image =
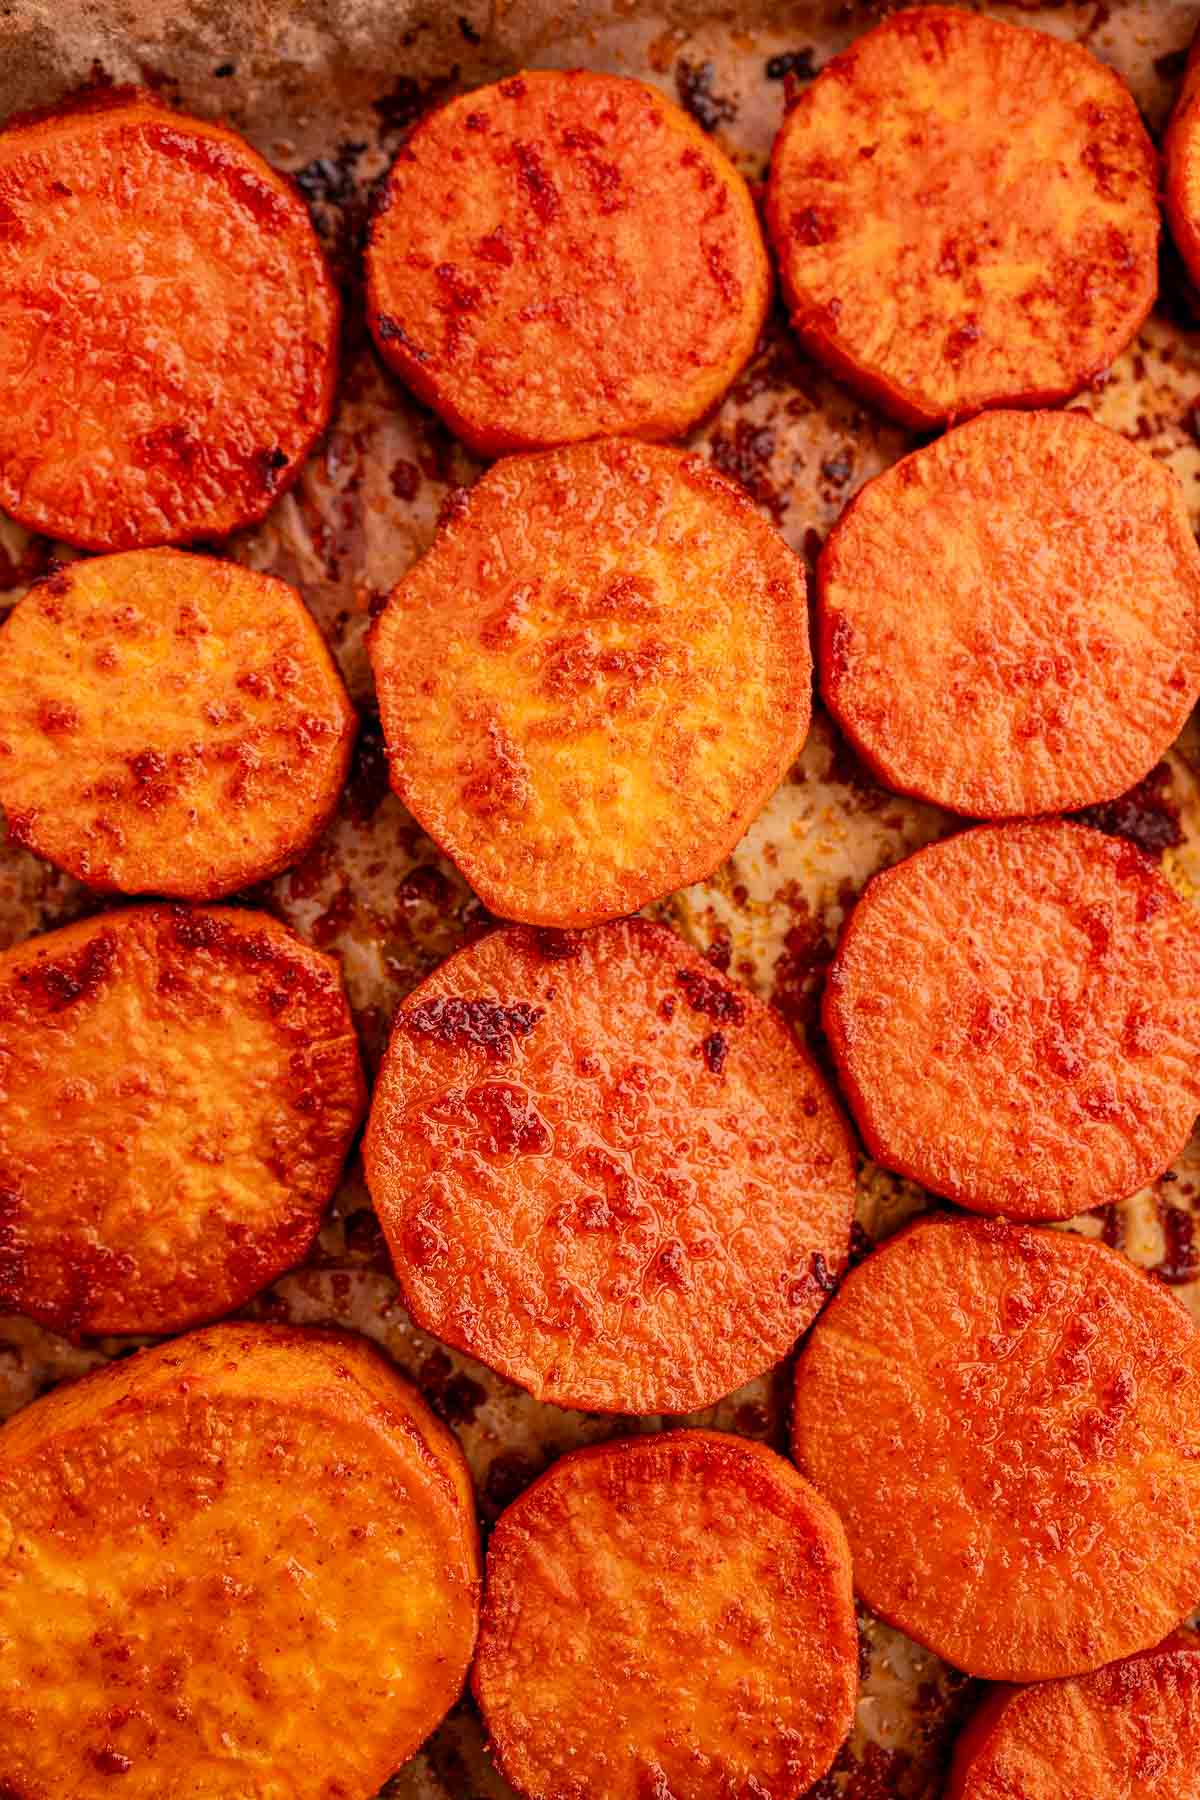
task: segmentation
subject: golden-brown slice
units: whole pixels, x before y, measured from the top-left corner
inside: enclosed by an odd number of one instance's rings
[[[163,1332],[229,1311],[303,1257],[319,1224],[364,1108],[365,1093],[353,1027],[337,966],[267,915],[244,910],[156,906],[108,913],[42,936],[0,956],[0,1303],[65,1333]]]
[[[1164,141],[1165,173],[1165,209],[1170,230],[1193,282],[1200,285],[1200,34],[1199,30],[1193,41],[1183,81]]]
[[[770,296],[769,263],[749,190],[729,160],[680,109],[638,80],[576,69],[530,72],[457,97],[417,125],[394,162],[371,227],[367,256],[369,319],[382,355],[470,446],[486,456],[606,435],[679,436],[718,399],[753,351]]]
[[[830,970],[824,1003],[824,1023],[848,1099],[871,1153],[883,1164],[976,1211],[1027,1219],[1066,1219],[1099,1204],[1122,1200],[1165,1169],[1187,1140],[1200,1109],[1200,922],[1149,860],[1131,845],[1086,827],[1058,820],[980,827],[928,847],[874,878],[852,913]]]
[[[1085,1676],[1023,1688],[1000,1687],[988,1693],[957,1742],[944,1800],[1143,1800],[1200,1800],[1200,1659],[1192,1633],[1179,1632],[1156,1649]]]
[[[1143,324],[1157,290],[1156,157],[1132,96],[1118,75],[1079,45],[957,8],[919,6],[888,19],[831,61],[791,108],[773,150],[767,217],[794,326],[812,353],[899,420],[923,430],[998,404],[1040,404],[1070,396],[1110,364]]]
[[[715,1432],[691,1430],[597,1445],[563,1457],[505,1511],[489,1542],[485,1601],[473,1684],[501,1771],[526,1800],[651,1800],[654,1796],[723,1800],[735,1795],[793,1800],[827,1771],[854,1718],[858,1655],[849,1554],[841,1524],[821,1497],[769,1448]]]
[[[0,628],[0,802],[7,813],[9,836],[98,889],[212,900],[273,875],[300,859],[327,823],[345,778],[356,719],[336,667],[300,596],[285,582],[222,560],[159,549],[83,560],[64,567],[33,588]]]
[[[28,1406],[0,1431],[0,1792],[33,1800],[297,1800],[368,1800],[439,1722],[461,1691],[477,1631],[479,1556],[470,1479],[455,1439],[378,1353],[354,1337],[252,1324],[224,1324],[107,1367]]]
[[[827,541],[819,566],[819,655],[822,689],[829,707],[874,771],[889,785],[969,815],[998,818],[1073,810],[1126,792],[1151,769],[1178,735],[1200,691],[1200,559],[1182,488],[1170,468],[1079,412],[985,414],[903,460],[861,489]]]
[[[309,448],[329,418],[334,384],[338,302],[301,195],[237,134],[217,124],[175,114],[142,90],[112,89],[9,126],[0,141],[0,506],[30,528],[83,547],[106,550],[219,536],[260,518],[295,478]]]
[[[1190,1612],[1200,1588],[1200,1330],[1168,1291],[1105,1245],[1079,1236],[945,1216],[920,1221],[868,1257],[845,1281],[808,1338],[796,1369],[792,1443],[797,1463],[833,1505],[848,1533],[857,1590],[871,1609],[961,1670],[1000,1681],[1024,1682],[1082,1673],[1155,1644]]]
[[[460,499],[429,550],[394,590],[370,645],[394,789],[495,913],[531,923],[574,927],[621,915],[706,875],[721,863],[780,780],[808,732],[811,670],[804,577],[800,561],[744,495],[697,456],[617,439],[501,461]]]
[[[369,1183],[409,1308],[422,1326],[491,1365],[544,1400],[603,1411],[683,1413],[714,1402],[785,1356],[820,1307],[848,1256],[856,1162],[845,1123],[821,1076],[778,1016],[662,926],[636,918],[580,934],[504,928],[452,956],[402,1004],[378,1081],[364,1149]]]

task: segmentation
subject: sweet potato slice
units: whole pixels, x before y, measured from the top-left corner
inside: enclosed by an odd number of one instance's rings
[[[161,549],[84,560],[63,568],[32,589],[0,630],[0,796],[12,837],[95,888],[210,900],[269,877],[300,859],[332,815],[349,763],[356,716],[325,643],[295,590],[279,579],[221,560]]]
[[[1165,176],[1165,208],[1170,231],[1193,282],[1200,286],[1200,36],[1199,32],[1193,41],[1180,91],[1164,140]]]
[[[682,1413],[715,1401],[782,1358],[814,1316],[847,1256],[856,1171],[848,1131],[822,1079],[780,1018],[665,928],[636,918],[579,935],[504,928],[452,956],[402,1004],[375,1091],[365,1144],[367,1177],[408,1306],[420,1324],[548,1401],[603,1411]]]
[[[643,1800],[660,1795],[702,1800],[755,1795],[791,1800],[824,1774],[852,1723],[857,1689],[857,1639],[846,1537],[832,1509],[780,1457],[764,1446],[711,1431],[689,1430],[602,1444],[566,1455],[505,1511],[489,1542],[485,1603],[473,1683],[502,1773],[527,1800]]]
[[[1105,1245],[1075,1235],[944,1216],[919,1220],[853,1270],[815,1327],[797,1363],[792,1442],[798,1465],[832,1503],[848,1532],[858,1592],[869,1607],[962,1670],[996,1680],[1025,1682],[1081,1673],[1155,1644],[1188,1614],[1200,1589],[1200,1329],[1165,1289]]]
[[[849,1102],[872,1154],[883,1164],[976,1211],[1025,1219],[1065,1219],[1099,1204],[1121,1200],[1164,1170],[1186,1141],[1200,1109],[1200,935],[1195,914],[1135,847],[1068,821],[1040,821],[974,829],[920,851],[872,880],[853,912],[830,970],[824,1001],[824,1022]]]
[[[892,416],[921,430],[997,405],[1040,404],[1069,397],[1105,368],[1138,332],[1157,294],[1156,157],[1131,95],[1118,75],[1078,45],[956,8],[917,7],[890,18],[834,58],[788,112],[773,153],[766,214],[794,327],[813,354]]]
[[[611,435],[678,437],[717,401],[750,356],[763,323],[771,290],[768,257],[747,185],[727,158],[683,112],[641,81],[577,69],[528,73],[458,97],[417,125],[392,167],[371,230],[367,254],[369,317],[382,356],[463,440],[484,456]]]
[[[143,92],[123,88],[9,127],[0,140],[0,507],[32,529],[83,547],[110,550],[220,536],[260,518],[292,480],[330,414],[339,304],[300,194],[240,137],[219,125],[174,114]]]
[[[537,925],[577,926],[619,916],[706,875],[722,862],[785,773],[809,729],[811,672],[804,577],[798,558],[744,495],[698,457],[626,441],[610,440],[502,461],[466,494],[425,555],[399,584],[374,629],[371,648],[393,787],[494,913]]]
[[[981,416],[897,464],[860,491],[826,543],[819,565],[819,660],[823,693],[832,712],[876,774],[889,785],[966,814],[997,818],[1063,811],[1114,798],[1142,780],[1178,735],[1200,691],[1200,560],[1181,486],[1170,468],[1082,414],[1001,412]]]
[[[5,1648],[0,1700],[0,1787],[16,1800],[188,1800],[275,1800],[367,1800],[437,1724],[461,1692],[476,1633],[480,1566],[471,1485],[457,1442],[381,1355],[350,1335],[228,1323],[109,1366],[28,1406],[0,1431],[0,1638]]]
[[[1085,1676],[1021,1688],[1001,1687],[991,1692],[972,1717],[957,1744],[944,1800],[1084,1800],[1200,1800],[1200,1660],[1189,1634],[1179,1633],[1160,1647]]]
[[[164,1332],[231,1310],[304,1256],[336,1181],[366,1102],[355,1037],[337,966],[267,915],[245,910],[153,906],[107,914],[40,936],[0,956],[0,1310],[17,1309],[64,1333]]]

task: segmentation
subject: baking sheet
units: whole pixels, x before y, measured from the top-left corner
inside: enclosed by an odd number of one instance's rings
[[[481,467],[378,365],[364,328],[358,251],[370,192],[415,117],[438,98],[523,67],[590,66],[643,77],[684,102],[754,182],[762,180],[787,81],[802,82],[887,8],[871,4],[616,0],[174,0],[10,0],[0,8],[0,114],[54,100],[83,81],[141,81],[188,110],[229,120],[301,184],[345,291],[346,323],[339,410],[295,488],[260,527],[229,542],[229,555],[295,580],[329,639],[365,723],[336,822],[300,867],[248,896],[342,958],[365,1053],[374,1070],[398,999],[488,916],[389,792],[363,640],[374,611],[431,535],[442,500]],[[657,909],[717,962],[775,1001],[821,1055],[814,1005],[840,922],[870,873],[950,828],[944,814],[879,789],[818,709],[808,744],[790,776],[722,870]],[[552,1457],[580,1443],[664,1423],[571,1413],[540,1404],[413,1327],[401,1304],[355,1158],[310,1259],[246,1310],[261,1317],[356,1328],[382,1344],[458,1432],[473,1468],[484,1526]],[[719,411],[689,440],[740,481],[810,564],[847,498],[916,441],[857,403],[802,356],[775,314],[753,360]],[[946,1749],[973,1685],[903,1637],[862,1614],[862,1690],[854,1733],[816,1800],[935,1800]],[[1174,466],[1200,520],[1200,332],[1176,258],[1166,251],[1161,302],[1138,342],[1078,403]],[[1084,43],[1123,72],[1156,135],[1165,120],[1200,6],[1168,0],[1027,4],[986,9]],[[1200,1140],[1168,1174],[1129,1202],[1076,1222],[1156,1272],[1200,1319]],[[1096,822],[1134,837],[1190,899],[1200,898],[1200,731],[1194,718],[1163,766],[1126,800],[1101,810]],[[510,1792],[488,1765],[477,1715],[466,1701],[384,1792],[392,1800],[497,1800]],[[15,1316],[0,1320],[0,1417],[128,1346],[118,1339],[71,1344]],[[0,842],[0,948],[96,908],[85,891],[18,848]],[[760,1379],[695,1419],[784,1447],[788,1371]],[[863,1161],[858,1201],[858,1252],[927,1203],[919,1190]],[[0,612],[61,550],[0,519]]]

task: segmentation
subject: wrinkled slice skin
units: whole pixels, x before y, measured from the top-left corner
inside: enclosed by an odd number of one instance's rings
[[[1099,1800],[1200,1800],[1200,1660],[1190,1634],[1180,1632],[1159,1648],[1082,1677],[1020,1689],[997,1688],[977,1710],[957,1744],[945,1800]]]
[[[1139,330],[1157,294],[1156,154],[1122,78],[1078,44],[956,9],[929,6],[898,13],[834,58],[789,111],[773,151],[766,215],[793,324],[811,352],[899,421],[924,430],[996,405],[1038,405],[1069,397],[1106,368]]]
[[[27,527],[84,548],[112,550],[222,536],[261,517],[290,483],[330,414],[339,304],[300,194],[236,134],[217,125],[175,114],[138,90],[120,89],[9,127],[0,139],[0,506]]]
[[[1198,34],[1192,45],[1182,85],[1164,140],[1165,178],[1164,204],[1170,231],[1193,282],[1200,285],[1200,62]]]
[[[0,1431],[0,1629],[6,1677],[0,1685],[0,1790],[28,1800],[194,1800],[367,1800],[439,1722],[460,1693],[475,1641],[480,1566],[470,1481],[455,1439],[383,1358],[352,1336],[229,1323],[112,1365],[28,1407]]]
[[[1191,909],[1134,846],[1062,820],[979,827],[928,847],[874,878],[850,917],[826,982],[823,1017],[844,1090],[869,1148],[879,1162],[976,1211],[1027,1219],[1067,1219],[1099,1204],[1123,1200],[1165,1169],[1187,1140],[1200,1108],[1200,933]]]
[[[426,553],[393,592],[372,633],[371,650],[393,787],[494,913],[529,923],[572,927],[619,916],[712,873],[782,778],[808,732],[811,672],[804,579],[801,562],[743,494],[701,460],[679,451],[611,440],[501,461],[463,497]]]
[[[526,1800],[644,1800],[656,1794],[718,1800],[737,1794],[792,1800],[827,1770],[852,1721],[857,1688],[857,1643],[848,1548],[836,1514],[772,1450],[715,1432],[685,1431],[587,1448],[561,1459],[504,1513],[489,1542],[486,1601],[473,1684],[500,1768]]]
[[[337,966],[264,913],[152,906],[110,913],[40,936],[0,956],[0,1309],[16,1309],[63,1333],[163,1333],[229,1311],[303,1258],[316,1232],[366,1104],[352,1021]]]
[[[207,901],[270,877],[297,861],[326,826],[346,776],[356,718],[333,660],[297,592],[285,582],[226,561],[160,549],[83,560],[63,568],[33,588],[0,628],[0,794],[11,837],[95,888]]]
[[[460,96],[420,122],[395,160],[372,224],[367,255],[369,320],[383,358],[473,449],[486,456],[609,435],[678,437],[717,401],[750,356],[765,318],[771,285],[767,254],[748,186],[727,158],[681,110],[639,80],[577,70],[528,73]]]
[[[1168,467],[1080,413],[1002,413],[984,415],[910,456],[862,489],[826,543],[819,567],[819,660],[823,694],[832,712],[877,775],[891,786],[968,815],[996,818],[1059,812],[1115,798],[1143,779],[1177,737],[1200,691],[1200,560],[1181,485]]]
[[[819,1073],[777,1016],[662,926],[635,919],[579,935],[504,928],[451,957],[402,1004],[375,1091],[365,1146],[367,1178],[408,1306],[422,1327],[484,1361],[543,1400],[600,1411],[682,1413],[713,1402],[781,1359],[815,1315],[847,1257],[856,1167],[846,1126]]]
[[[1022,1683],[1083,1672],[1155,1644],[1188,1614],[1200,1589],[1200,1330],[1168,1292],[1104,1245],[1068,1234],[937,1216],[919,1221],[874,1253],[848,1277],[807,1340],[796,1369],[792,1446],[799,1467],[832,1503],[848,1532],[858,1592],[871,1609],[966,1673]]]

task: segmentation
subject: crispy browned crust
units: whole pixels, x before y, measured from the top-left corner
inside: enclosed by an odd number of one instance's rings
[[[990,1690],[958,1738],[943,1800],[1009,1800],[1017,1792],[1023,1800],[1074,1800],[1074,1796],[1132,1796],[1136,1800],[1191,1800],[1200,1792],[1200,1660],[1194,1633],[1181,1629],[1156,1648],[1084,1676],[1025,1687],[1001,1686]]]
[[[635,918],[578,935],[507,927],[455,954],[402,1003],[374,1094],[364,1153],[368,1181],[409,1309],[423,1327],[491,1365],[541,1399],[590,1410],[679,1414],[714,1402],[784,1357],[818,1310],[848,1257],[856,1158],[846,1125],[823,1079],[779,1017],[661,925]]]
[[[475,1640],[480,1576],[472,1487],[457,1441],[380,1354],[350,1335],[228,1323],[107,1367],[29,1406],[0,1431],[0,1625],[7,1671],[0,1689],[0,1789],[23,1800],[108,1800],[115,1788],[133,1800],[198,1793],[229,1800],[285,1791],[296,1800],[355,1800],[375,1791],[432,1730],[460,1693]]]
[[[460,96],[421,121],[392,165],[371,229],[367,255],[369,318],[382,357],[476,451],[486,456],[607,435],[678,437],[714,404],[748,360],[765,317],[770,293],[770,267],[750,192],[731,162],[683,112],[641,81],[576,69],[530,72]]]
[[[624,914],[710,873],[727,855],[782,778],[809,729],[811,667],[804,574],[799,559],[744,495],[697,456],[614,438],[501,461],[460,499],[426,554],[395,588],[369,642],[394,789],[496,914],[534,924],[578,927]]]
[[[796,1365],[792,1448],[799,1467],[834,1506],[848,1534],[858,1594],[871,1610],[963,1671],[992,1680],[1026,1682],[1082,1674],[1157,1643],[1190,1612],[1200,1585],[1200,1495],[1194,1462],[1200,1423],[1200,1329],[1163,1287],[1104,1244],[1067,1233],[941,1215],[921,1220],[891,1239],[850,1273],[816,1324]]]
[[[818,567],[818,660],[825,702],[874,772],[890,786],[976,818],[1007,818],[1074,810],[1124,794],[1146,775],[1175,740],[1200,692],[1200,560],[1182,487],[1169,467],[1078,411],[1054,413],[997,412],[981,416],[910,455],[859,490],[825,543]]]
[[[500,1770],[526,1800],[640,1800],[657,1792],[710,1800],[755,1793],[791,1800],[826,1772],[852,1721],[857,1689],[857,1642],[848,1547],[835,1513],[782,1459],[766,1447],[710,1431],[691,1430],[594,1445],[560,1459],[505,1511],[489,1541],[486,1597],[473,1683]]]
[[[11,838],[99,890],[210,901],[272,876],[301,859],[333,814],[349,764],[357,718],[324,640],[295,590],[283,581],[222,560],[159,549],[83,560],[62,568],[34,587],[0,628],[0,794]]]
[[[1044,405],[1070,397],[1106,368],[1141,328],[1157,292],[1156,156],[1131,95],[1118,75],[1081,46],[956,8],[932,6],[901,10],[833,59],[795,102],[775,142],[766,214],[794,327],[812,353],[874,403],[907,425],[926,430],[990,407]]]
[[[267,915],[244,910],[152,906],[110,913],[33,939],[0,957],[0,1306],[19,1310],[64,1333],[168,1331],[229,1311],[305,1256],[366,1105],[357,1045],[337,966]]]
[[[1200,34],[1199,30],[1193,40],[1184,76],[1163,142],[1164,166],[1164,207],[1171,234],[1194,284],[1200,285]]]
[[[848,921],[824,990],[823,1020],[844,1091],[871,1153],[886,1166],[977,1212],[1033,1220],[1065,1219],[1127,1197],[1163,1171],[1187,1141],[1200,1109],[1200,934],[1193,911],[1134,846],[1077,823],[1045,820],[976,828],[927,847],[873,878]]]
[[[219,125],[174,114],[145,92],[124,90],[100,104],[70,105],[9,126],[0,136],[0,288],[11,297],[0,319],[0,506],[29,528],[86,548],[109,550],[222,536],[261,518],[297,475],[333,404],[339,302],[305,206],[295,189],[236,134]],[[154,274],[152,312],[146,313],[145,272]],[[180,233],[189,241],[186,262],[175,253]]]

